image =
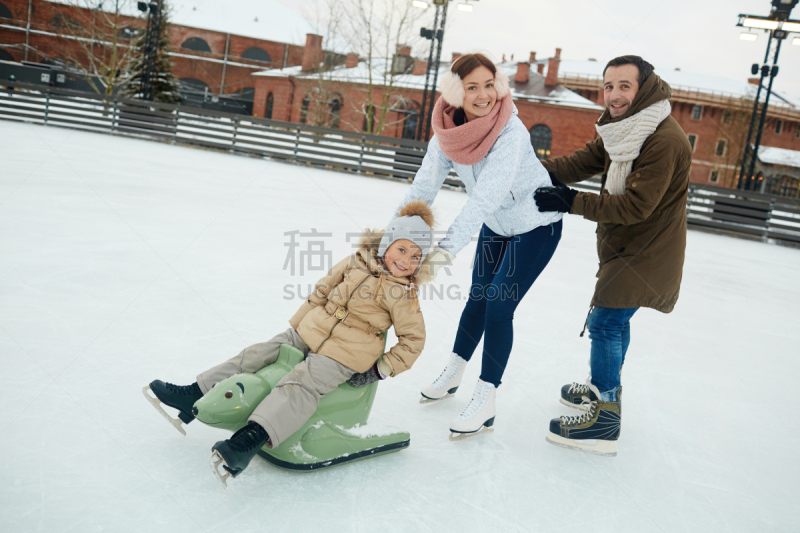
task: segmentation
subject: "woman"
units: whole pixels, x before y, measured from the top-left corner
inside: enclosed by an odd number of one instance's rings
[[[509,91],[508,77],[482,54],[466,54],[457,59],[442,80],[442,95],[433,109],[432,126],[435,134],[413,184],[400,205],[419,199],[432,204],[451,167],[465,184],[469,199],[431,255],[432,271],[450,264],[455,255],[467,245],[475,233],[480,231],[474,263],[469,298],[461,317],[452,353],[441,376],[422,389],[423,399],[438,400],[454,393],[461,382],[465,368],[482,336],[484,340],[481,373],[469,405],[449,424],[452,433],[474,433],[493,424],[495,415],[495,396],[511,351],[513,339],[512,319],[516,307],[552,257],[562,234],[561,212],[539,212],[532,194],[539,187],[552,185],[549,176],[534,154],[527,129],[519,119]]]

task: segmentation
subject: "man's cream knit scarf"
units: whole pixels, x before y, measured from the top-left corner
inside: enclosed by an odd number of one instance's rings
[[[611,161],[605,185],[606,190],[613,195],[622,195],[625,190],[626,177],[630,174],[634,160],[639,156],[642,144],[670,114],[671,108],[669,100],[662,100],[625,119],[618,122],[601,125],[596,125],[596,129],[603,141],[605,151],[609,154]]]

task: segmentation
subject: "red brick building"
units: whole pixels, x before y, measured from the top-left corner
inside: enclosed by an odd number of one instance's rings
[[[254,115],[271,119],[359,131],[365,131],[366,104],[369,100],[368,66],[352,54],[347,56],[346,63],[331,70],[314,71],[322,55],[321,38],[309,35],[302,65],[281,70],[270,70],[254,74],[256,88]],[[603,108],[558,84],[557,78],[548,78],[532,69],[530,63],[504,63],[497,65],[509,75],[512,93],[520,118],[531,133],[534,146],[541,158],[571,154],[594,137],[594,125]],[[372,103],[376,108],[387,107],[385,125],[379,134],[398,137],[414,138],[425,81],[427,63],[411,58],[409,48],[401,48],[397,55],[407,67],[405,73],[393,77],[390,88],[373,81]],[[378,60],[373,64],[372,80],[383,80],[383,73],[391,68],[387,60]],[[558,49],[551,72],[557,73],[560,51]],[[439,78],[450,68],[451,63],[441,63]],[[390,94],[384,99],[385,91]]]
[[[207,87],[212,94],[252,93],[254,89],[252,73],[265,69],[299,65],[303,54],[303,46],[175,24],[169,25],[169,39],[172,47],[173,73],[180,79],[199,89]],[[75,40],[91,34],[91,28],[103,25],[99,18],[103,16],[94,11],[41,0],[0,0],[0,59],[37,62],[59,59],[72,61],[86,67],[88,61],[85,51]],[[135,31],[141,31],[146,25],[144,18],[124,15],[119,16],[118,44],[122,48],[127,48]],[[80,27],[70,31],[66,29],[67,24]],[[30,6],[30,29],[27,24]]]

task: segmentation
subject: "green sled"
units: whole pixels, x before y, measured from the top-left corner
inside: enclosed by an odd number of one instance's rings
[[[410,446],[410,433],[393,428],[373,427],[366,425],[378,386],[377,382],[357,388],[345,383],[321,398],[316,412],[299,430],[274,449],[262,447],[258,454],[276,466],[288,469],[308,471],[401,450]],[[195,403],[196,419],[209,426],[235,431],[244,426],[255,408],[293,367],[304,359],[303,352],[285,343],[281,348],[276,362],[254,373],[237,374],[222,381]]]

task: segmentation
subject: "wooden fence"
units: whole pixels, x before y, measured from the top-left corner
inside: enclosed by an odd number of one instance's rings
[[[57,89],[43,91],[40,85],[10,84],[0,90],[0,118],[119,135],[123,135],[280,159],[285,161],[382,177],[412,181],[425,153],[428,143],[263,119],[172,104],[163,104]],[[776,196],[691,183],[687,209],[689,226],[733,232],[785,243],[800,243],[800,201]],[[599,192],[599,179],[595,178],[575,185],[580,189]],[[445,183],[454,187],[464,186],[452,172]]]

